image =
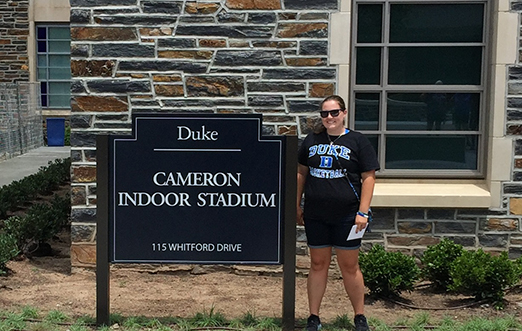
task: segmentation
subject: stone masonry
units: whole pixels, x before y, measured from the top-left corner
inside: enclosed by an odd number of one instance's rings
[[[13,83],[21,81],[29,81],[29,74],[27,46],[27,39],[29,35],[29,23],[28,18],[29,0],[4,0],[0,2],[0,82],[9,83]]]
[[[338,0],[204,0],[71,0],[71,64],[73,80],[72,87],[71,137],[72,155],[72,241],[71,254],[73,266],[95,266],[96,216],[96,164],[95,135],[100,134],[130,134],[131,114],[135,112],[259,113],[264,115],[264,134],[296,134],[302,139],[316,120],[315,115],[322,97],[336,92],[337,68],[328,64],[328,35],[330,14],[338,10]],[[514,66],[510,71],[508,126],[516,144],[516,155],[512,182],[505,184],[504,206],[498,210],[383,208],[374,208],[375,221],[364,247],[376,243],[384,244],[386,248],[418,255],[427,247],[445,237],[450,238],[469,249],[483,248],[492,252],[508,251],[511,258],[522,256],[522,237],[520,220],[522,215],[522,140],[516,139],[522,130],[516,129],[522,118],[522,102],[517,101],[517,80],[522,81],[522,69]],[[306,254],[304,229],[298,228],[298,254]],[[513,2],[513,11],[521,4]]]
[[[95,135],[102,133],[129,133],[132,112],[259,113],[264,115],[264,134],[307,134],[310,114],[315,112],[323,97],[335,92],[336,68],[328,65],[327,49],[329,14],[337,8],[337,0],[304,1],[300,0],[149,1],[145,0],[71,0],[72,68],[73,83],[72,88],[71,138],[73,167],[72,172],[72,266],[92,266],[95,261],[96,215],[96,200]]]

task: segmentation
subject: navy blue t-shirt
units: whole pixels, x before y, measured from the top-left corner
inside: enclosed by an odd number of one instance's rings
[[[304,214],[306,218],[317,219],[337,220],[356,213],[359,207],[359,201],[345,177],[346,172],[352,184],[360,197],[361,187],[361,173],[372,170],[379,170],[380,168],[375,151],[367,138],[359,132],[348,130],[341,136],[327,136],[326,132],[308,134],[298,152],[298,162],[308,167],[309,171],[305,185]]]

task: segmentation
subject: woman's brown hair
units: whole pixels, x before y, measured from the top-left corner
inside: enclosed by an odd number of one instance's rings
[[[327,97],[321,102],[320,106],[322,111],[322,107],[325,102],[332,100],[336,102],[339,106],[341,110],[346,110],[345,102],[344,101],[342,97],[338,95],[332,95]]]

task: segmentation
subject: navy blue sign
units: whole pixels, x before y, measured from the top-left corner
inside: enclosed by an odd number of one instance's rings
[[[252,115],[177,115],[140,114],[133,116],[133,136],[112,136],[109,143],[110,199],[109,205],[110,215],[109,235],[110,261],[118,263],[199,263],[203,264],[226,263],[277,264],[282,263],[283,182],[283,137],[273,136],[261,137],[262,116]]]

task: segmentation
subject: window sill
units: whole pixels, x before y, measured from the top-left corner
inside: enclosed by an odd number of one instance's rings
[[[71,115],[71,110],[69,109],[42,109],[42,115],[45,116],[65,116],[67,117]]]
[[[475,208],[486,208],[490,207],[491,201],[491,194],[484,183],[461,183],[457,182],[449,183],[416,183],[378,182],[375,186],[374,195],[372,201],[372,207],[410,207]]]

